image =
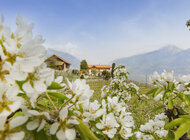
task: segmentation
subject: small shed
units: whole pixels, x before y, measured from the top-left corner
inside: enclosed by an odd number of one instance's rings
[[[61,57],[56,55],[52,55],[52,56],[45,60],[46,63],[48,67],[55,68],[53,69],[65,70],[65,71],[70,69],[71,62],[70,64],[68,61]]]

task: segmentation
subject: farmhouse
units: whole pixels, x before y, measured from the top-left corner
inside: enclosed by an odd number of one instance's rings
[[[46,63],[48,67],[61,70],[65,70],[65,71],[70,69],[70,65],[72,65],[67,61],[61,57],[56,55],[52,55],[52,56],[45,60]]]
[[[105,70],[110,71],[111,67],[111,65],[88,65],[89,69],[89,71],[96,70],[96,71],[101,72]]]

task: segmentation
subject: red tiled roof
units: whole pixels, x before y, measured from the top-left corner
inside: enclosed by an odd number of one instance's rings
[[[68,64],[72,64],[70,63],[61,57],[56,55],[54,55],[64,62]]]
[[[111,68],[111,65],[88,65],[89,68],[101,68],[99,69],[104,68]]]

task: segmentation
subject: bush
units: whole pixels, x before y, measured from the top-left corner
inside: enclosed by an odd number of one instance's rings
[[[108,71],[105,70],[102,72],[102,76],[107,80],[109,80],[111,77],[111,73]]]
[[[73,69],[72,72],[72,74],[78,75],[78,70],[77,69]]]
[[[82,60],[80,66],[80,70],[84,71],[82,70],[88,70],[89,68],[88,69],[88,65],[86,61],[87,60]]]
[[[82,71],[78,71],[78,73],[80,76],[83,72]]]
[[[87,75],[89,74],[88,70],[84,70],[83,69],[82,74]]]
[[[80,79],[85,79],[84,75],[82,75],[81,74]]]

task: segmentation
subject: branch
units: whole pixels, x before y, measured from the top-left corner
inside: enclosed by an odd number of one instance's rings
[[[56,106],[52,100],[49,96],[47,92],[46,91],[46,95],[56,110],[58,110]]]
[[[11,113],[7,118],[6,124],[7,122],[8,124],[9,119],[14,116],[17,112],[22,111],[22,109],[18,108],[20,109],[18,109],[14,112]]]

